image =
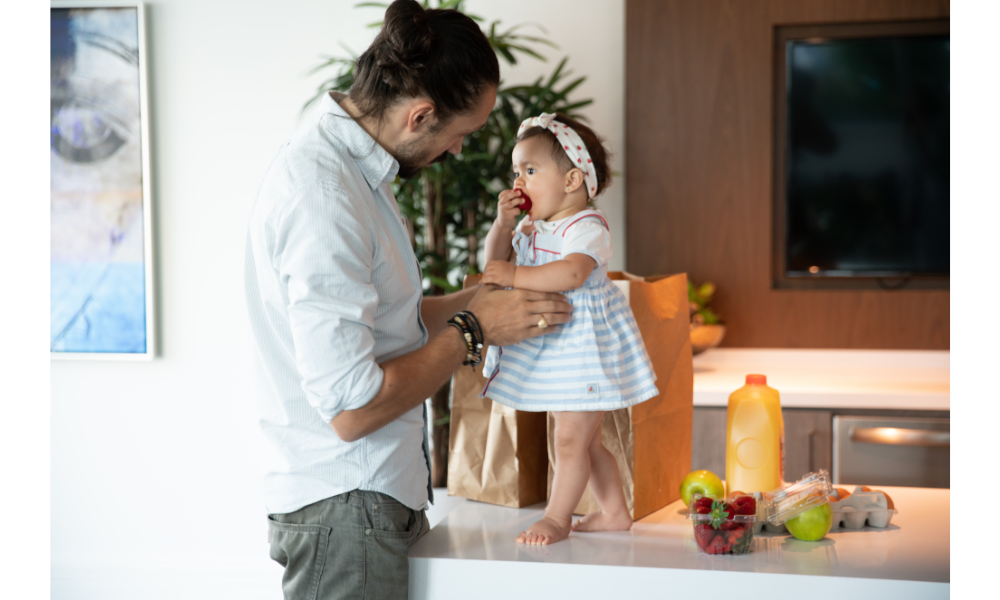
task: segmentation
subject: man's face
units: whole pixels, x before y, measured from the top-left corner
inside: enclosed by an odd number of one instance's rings
[[[482,94],[476,106],[468,113],[455,116],[445,126],[430,127],[419,139],[399,144],[392,154],[400,165],[399,176],[407,180],[418,175],[421,169],[431,164],[442,162],[446,159],[448,153],[456,154],[461,151],[465,136],[482,128],[495,104],[496,98],[496,88],[490,87]]]

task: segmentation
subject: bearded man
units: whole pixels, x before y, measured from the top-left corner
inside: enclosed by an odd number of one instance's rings
[[[388,7],[380,34],[357,60],[355,84],[347,95],[332,93],[323,98],[318,114],[281,147],[266,174],[252,210],[247,239],[245,286],[251,326],[261,363],[260,422],[265,439],[263,493],[269,524],[270,556],[285,567],[282,586],[286,598],[406,598],[409,547],[430,529],[424,512],[432,498],[424,402],[463,364],[476,363],[483,345],[511,345],[569,321],[571,307],[561,295],[484,286],[441,297],[422,297],[422,276],[391,188],[394,177],[413,178],[424,167],[461,151],[464,137],[482,127],[495,104],[500,64],[476,22],[455,10],[426,10],[413,0],[398,0]]]

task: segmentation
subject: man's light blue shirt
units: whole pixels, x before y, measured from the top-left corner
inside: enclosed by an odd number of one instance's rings
[[[316,116],[281,147],[266,174],[251,213],[247,239],[245,289],[251,325],[261,364],[259,390],[260,423],[265,437],[263,495],[268,513],[288,513],[325,498],[357,489],[386,493],[413,509],[426,509],[430,495],[424,407],[417,406],[376,432],[350,444],[339,439],[328,422],[341,412],[365,406],[379,392],[384,378],[380,362],[415,351],[427,342],[427,332],[420,318],[423,278],[390,186],[400,165],[327,94]]]

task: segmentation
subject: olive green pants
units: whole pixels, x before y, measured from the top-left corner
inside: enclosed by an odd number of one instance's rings
[[[285,568],[281,584],[285,600],[406,600],[408,585],[408,549],[431,528],[424,512],[412,510],[389,496],[378,492],[355,490],[317,502],[291,513],[269,515],[270,557]]]

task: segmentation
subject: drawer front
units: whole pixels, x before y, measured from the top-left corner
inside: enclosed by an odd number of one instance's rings
[[[835,484],[940,488],[950,488],[950,420],[938,418],[897,417],[883,418],[875,417],[833,416],[833,480]]]

